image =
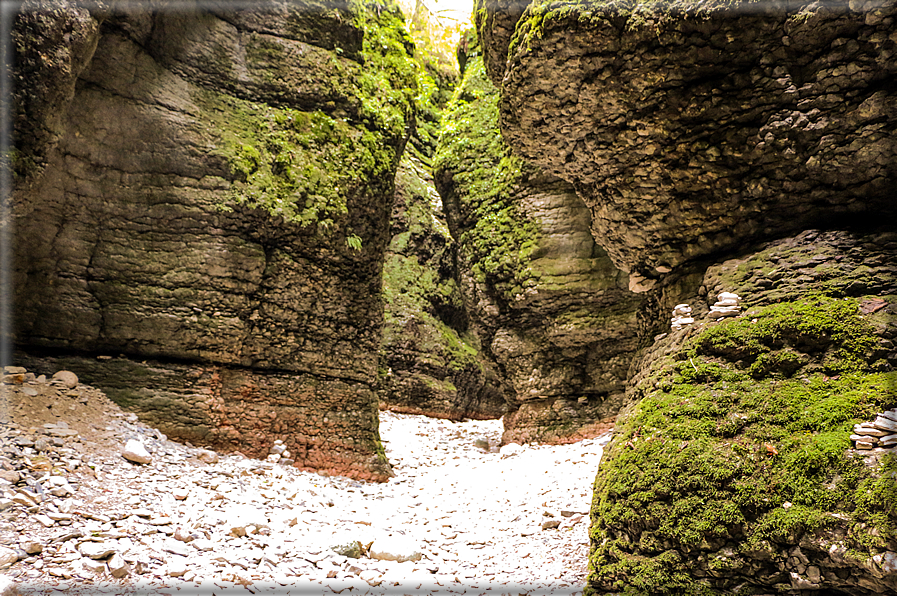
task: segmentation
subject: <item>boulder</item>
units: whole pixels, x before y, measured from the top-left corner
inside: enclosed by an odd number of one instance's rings
[[[634,584],[652,593],[699,591],[710,576],[717,590],[732,590],[745,582],[769,591],[779,584],[857,595],[895,591],[897,576],[862,561],[883,560],[890,547],[885,530],[867,520],[887,521],[887,495],[894,494],[893,461],[876,454],[878,429],[862,412],[883,412],[892,403],[897,357],[893,341],[897,334],[897,311],[893,299],[897,283],[897,244],[890,233],[810,232],[778,240],[709,267],[701,282],[692,286],[710,305],[726,287],[743,297],[743,316],[700,324],[692,333],[664,336],[640,355],[613,439],[605,450],[594,485],[588,593],[600,594]],[[867,313],[868,287],[879,293],[886,305]],[[836,543],[862,556],[836,556]],[[797,564],[783,553],[800,549]],[[680,574],[675,587],[667,580]],[[860,276],[871,284],[858,285]]]

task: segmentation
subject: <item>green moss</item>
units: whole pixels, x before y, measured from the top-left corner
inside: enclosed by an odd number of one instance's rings
[[[468,261],[477,280],[493,284],[509,297],[516,293],[537,275],[528,266],[529,259],[536,249],[539,238],[539,227],[523,215],[513,201],[515,191],[523,176],[523,164],[502,141],[498,123],[498,92],[487,77],[482,56],[477,53],[469,57],[462,82],[446,109],[434,164],[437,180],[441,180],[456,199],[463,220],[457,223],[460,231],[458,241],[462,256]]]
[[[388,258],[384,268],[384,297],[386,304],[386,324],[384,330],[384,347],[399,345],[403,337],[410,334],[417,351],[431,355],[440,366],[458,372],[471,367],[481,370],[482,366],[477,357],[478,351],[471,337],[463,337],[433,314],[433,307],[436,302],[460,300],[458,289],[453,280],[440,278],[437,271],[420,263],[418,257],[395,254]]]
[[[609,26],[625,31],[648,30],[654,35],[659,35],[669,23],[685,18],[702,19],[720,11],[738,10],[741,5],[756,4],[760,0],[708,0],[698,3],[680,3],[667,0],[543,0],[529,5],[517,25],[508,52],[509,56],[522,49],[528,50],[533,44],[544,37],[545,31],[581,24],[586,27]],[[482,7],[477,12],[478,22],[482,20],[480,13],[485,14]]]
[[[272,214],[303,226],[316,225],[320,231],[327,231],[346,215],[348,197],[362,188],[368,180],[386,177],[396,158],[382,134],[358,128],[319,111],[305,112],[246,101],[203,89],[193,97],[221,139],[216,153],[226,159],[235,182],[231,199],[233,203],[266,210]]]
[[[412,119],[416,103],[419,99],[418,68],[411,59],[414,51],[414,45],[405,27],[404,18],[396,3],[391,1],[376,4],[354,0],[349,3],[355,14],[355,24],[364,31],[362,51],[363,68],[357,80],[358,97],[361,101],[363,123],[386,132],[392,139],[405,136],[407,128]]]
[[[745,361],[756,366],[754,372],[762,375],[763,370],[782,367],[793,372],[800,367],[800,357],[794,350],[810,353],[826,353],[821,365],[822,371],[832,375],[866,369],[866,354],[879,342],[867,323],[856,317],[857,307],[854,301],[839,301],[819,296],[796,302],[787,302],[769,307],[755,320],[749,317],[740,318],[726,324],[709,328],[695,346],[699,353]]]
[[[404,26],[403,16],[394,3],[374,5],[354,1],[349,7],[356,27],[364,31],[360,63],[339,58],[340,52],[321,52],[320,85],[348,102],[351,113],[347,116],[332,104],[321,104],[322,110],[308,111],[241,99],[205,89],[197,91],[193,98],[201,110],[201,120],[219,141],[215,153],[225,160],[235,183],[230,201],[221,208],[243,205],[264,210],[302,226],[315,226],[320,233],[339,226],[347,214],[349,197],[358,195],[371,180],[388,179],[398,162],[397,151],[408,132],[418,95],[418,67],[410,60],[413,47]],[[246,45],[249,62],[265,67],[258,70],[276,78],[280,68],[284,68],[284,49],[279,43],[254,34]],[[361,238],[347,230],[347,245],[356,249]]]
[[[659,544],[674,544],[684,549],[713,550],[703,545],[715,541],[737,541],[746,552],[767,548],[769,544],[795,544],[801,535],[837,524],[867,528],[849,536],[849,547],[867,557],[896,538],[897,495],[894,456],[888,456],[878,472],[865,465],[861,454],[851,449],[852,426],[895,404],[896,372],[878,372],[868,349],[878,341],[871,326],[859,314],[857,301],[815,297],[754,310],[750,315],[708,327],[658,363],[635,390],[642,398],[620,422],[614,442],[601,464],[595,483],[589,582],[592,586],[615,584],[627,594],[691,594],[697,587],[681,577],[685,565],[661,556],[648,557],[633,546],[645,532]]]

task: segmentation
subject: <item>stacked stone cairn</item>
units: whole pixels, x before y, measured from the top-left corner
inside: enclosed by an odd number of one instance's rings
[[[279,439],[274,441],[267,457],[267,461],[273,463],[278,463],[282,465],[291,465],[295,462],[291,458],[291,454],[287,449],[282,440]]]
[[[680,330],[689,325],[694,324],[694,319],[692,316],[692,308],[687,304],[679,304],[674,307],[671,323],[672,330]]]
[[[854,433],[850,437],[858,450],[870,450],[876,447],[893,448],[897,443],[897,408],[877,414],[875,421],[861,423],[854,426]]]
[[[742,309],[739,304],[741,299],[737,294],[729,292],[721,292],[717,297],[717,302],[711,308],[707,316],[718,321],[723,318],[736,316],[740,314]]]

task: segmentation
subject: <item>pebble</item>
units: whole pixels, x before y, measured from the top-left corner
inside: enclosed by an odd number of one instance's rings
[[[91,559],[97,560],[106,558],[113,554],[118,546],[110,543],[82,542],[78,548],[81,554],[82,555]]]
[[[400,563],[408,561],[419,561],[423,556],[419,549],[420,545],[414,540],[408,537],[389,534],[391,535],[379,536],[372,542],[372,546],[369,550],[369,555],[371,558],[383,561],[395,561]]]
[[[111,575],[116,578],[122,578],[130,574],[130,567],[128,564],[119,553],[115,553],[110,559],[107,564],[107,566]]]
[[[17,552],[13,549],[1,546],[0,547],[0,569],[7,567],[17,562],[19,559]]]

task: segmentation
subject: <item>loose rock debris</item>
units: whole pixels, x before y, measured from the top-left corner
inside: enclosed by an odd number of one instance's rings
[[[8,366],[3,383],[0,436],[0,572],[9,594],[158,594],[162,589],[175,593],[312,593],[578,594],[585,580],[588,543],[587,530],[591,485],[607,436],[562,446],[499,446],[501,421],[453,422],[381,411],[381,437],[397,477],[384,484],[371,484],[299,471],[281,463],[289,458],[249,459],[238,454],[224,455],[175,442],[122,411],[99,391],[79,383],[70,372],[49,379]]]

